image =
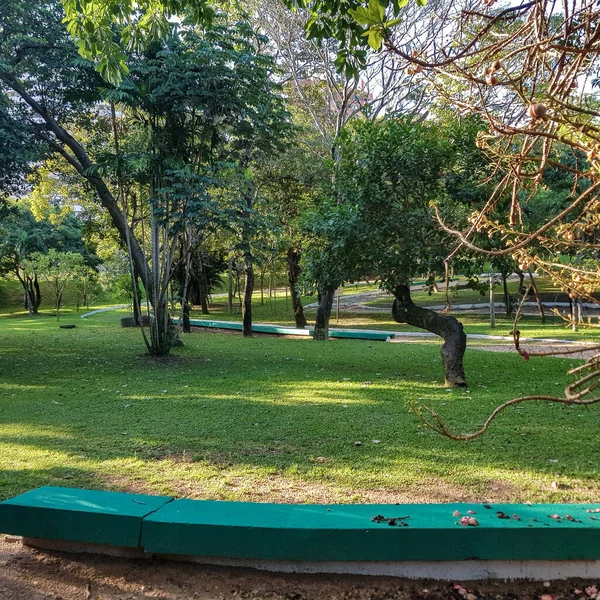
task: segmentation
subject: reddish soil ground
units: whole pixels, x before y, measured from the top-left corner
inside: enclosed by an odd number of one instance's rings
[[[144,559],[128,559],[82,554],[69,554],[52,551],[42,551],[22,546],[20,542],[9,542],[0,538],[0,600],[287,600],[532,600],[591,599],[600,586],[593,581],[541,582],[529,583],[485,582],[457,583],[336,575],[286,575],[265,573],[258,571]]]

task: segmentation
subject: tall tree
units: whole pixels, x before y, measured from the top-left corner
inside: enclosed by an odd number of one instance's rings
[[[94,145],[76,138],[76,123],[107,122],[106,116],[97,109],[101,86],[106,88],[89,64],[79,58],[62,24],[63,16],[56,3],[10,2],[0,7],[0,16],[6,23],[1,49],[0,80],[3,90],[20,100],[12,103],[12,122],[19,117],[41,143],[67,161],[95,191],[130,253],[136,277],[141,277],[148,296],[154,303],[156,334],[151,341],[150,353],[161,354],[169,351],[171,340],[165,303],[177,235],[191,222],[191,212],[201,215],[197,202],[212,184],[203,170],[220,162],[250,163],[259,152],[267,152],[279,142],[286,119],[271,78],[271,62],[257,52],[260,45],[251,29],[244,23],[233,25],[231,31],[217,27],[201,35],[192,27],[182,25],[178,35],[136,54],[131,74],[110,100],[135,104],[138,114],[145,114],[147,150],[145,158],[144,201],[151,204],[153,251],[148,262],[136,230],[132,227],[123,195],[120,149],[114,148],[119,168],[115,178],[107,177],[106,160]],[[174,205],[169,204],[169,192],[178,187]]]
[[[452,144],[437,124],[420,124],[410,120],[385,119],[377,122],[357,121],[343,132],[339,141],[340,159],[336,166],[333,186],[337,200],[313,221],[313,231],[320,232],[326,248],[315,247],[316,257],[310,268],[332,286],[346,280],[376,275],[383,287],[395,296],[392,314],[396,321],[431,331],[444,339],[441,352],[446,384],[452,386],[465,386],[466,382],[462,360],[466,346],[466,336],[460,323],[453,317],[416,306],[411,299],[410,288],[411,280],[419,274],[442,271],[449,236],[442,235],[436,223],[430,203],[447,197],[442,174],[452,171],[453,155]]]
[[[122,240],[131,239],[133,258],[140,273],[147,273],[147,263],[141,247],[131,230],[117,200],[99,170],[93,155],[86,150],[85,144],[77,140],[70,125],[82,122],[89,124],[90,108],[98,104],[101,81],[91,65],[80,59],[62,23],[64,15],[57,2],[40,3],[28,0],[22,1],[10,0],[0,5],[0,21],[2,25],[2,35],[0,39],[0,88],[8,105],[3,109],[3,130],[24,126],[29,136],[37,141],[40,148],[61,156],[94,190],[100,203],[108,213]],[[145,285],[150,288],[153,282],[146,280]]]
[[[360,50],[362,33],[412,68],[419,69],[440,95],[462,112],[480,113],[486,120],[488,131],[481,134],[478,145],[496,164],[501,178],[485,206],[475,214],[465,230],[444,225],[460,242],[456,252],[465,247],[488,256],[510,256],[518,261],[521,269],[536,268],[546,272],[574,299],[578,297],[593,299],[592,293],[600,283],[600,270],[596,261],[598,224],[600,155],[598,151],[600,115],[596,98],[589,92],[597,77],[597,43],[600,8],[594,0],[568,0],[558,4],[549,0],[519,1],[506,6],[489,0],[473,3],[455,2],[451,20],[442,12],[432,20],[440,35],[418,40],[414,52],[409,52],[402,40],[394,39],[390,13],[382,3],[373,2],[360,10],[369,13],[369,19],[362,19],[354,10],[354,0],[315,0],[311,6],[322,9],[324,19],[332,19],[336,28],[321,29],[318,35],[343,37]],[[548,173],[559,168],[575,177],[567,204],[550,213],[532,230],[526,217],[528,204],[548,180]],[[571,373],[579,378],[566,388],[564,397],[543,397],[562,403],[591,405],[600,401],[595,392],[600,374],[598,354]],[[475,236],[482,231],[503,237],[505,248],[487,249],[476,244]],[[481,430],[457,438],[470,439],[486,431],[492,421],[507,406],[541,397],[533,395],[510,400],[494,411]],[[509,211],[501,219],[490,218],[505,193],[510,195]],[[453,437],[435,413],[429,426]],[[527,360],[533,355],[522,348],[515,329],[516,348]],[[357,36],[352,39],[341,30],[343,23]],[[445,36],[452,38],[452,44],[435,43]],[[571,155],[572,161],[560,161],[565,152]],[[570,254],[575,260],[564,260]]]

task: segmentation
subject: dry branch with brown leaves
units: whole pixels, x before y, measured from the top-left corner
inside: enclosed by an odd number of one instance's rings
[[[442,3],[431,24],[428,38],[405,41],[388,34],[386,49],[435,88],[436,94],[461,115],[479,114],[487,125],[477,138],[477,145],[494,164],[495,188],[484,207],[473,212],[464,231],[439,220],[442,227],[457,238],[457,244],[448,260],[465,248],[491,257],[508,255],[517,260],[522,271],[534,269],[545,273],[573,299],[583,298],[598,303],[593,294],[600,289],[599,249],[600,243],[600,104],[594,93],[594,79],[598,77],[600,50],[600,4],[595,0],[532,0],[502,6],[493,0]],[[537,400],[588,405],[600,402],[597,390],[600,385],[600,345],[585,348],[595,353],[585,363],[568,371],[576,380],[565,388],[565,396],[528,396],[512,399],[497,407],[478,431],[462,435],[450,432],[439,415],[427,406],[412,408],[426,426],[455,440],[470,440],[483,434],[502,411],[519,403]],[[545,176],[552,171],[572,180],[571,192],[563,205],[543,221],[533,224],[524,217],[529,202],[548,185]],[[543,353],[523,349],[515,323],[515,348],[525,358],[580,352],[572,349],[556,348]],[[503,239],[504,247],[492,250],[481,247],[476,240],[477,233]],[[496,217],[503,203],[509,207],[503,220]]]

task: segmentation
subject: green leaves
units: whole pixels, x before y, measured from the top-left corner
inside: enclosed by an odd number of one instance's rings
[[[306,26],[307,36],[311,39],[323,40],[332,38],[338,41],[340,49],[335,64],[339,71],[350,77],[358,77],[359,70],[366,66],[366,53],[370,50],[379,51],[388,35],[390,29],[402,22],[399,16],[400,11],[408,5],[411,0],[368,0],[368,4],[363,0],[313,0],[310,3],[311,17]],[[309,3],[296,0],[282,0],[291,10],[300,5],[306,7]],[[414,0],[418,6],[426,6],[426,0]],[[389,13],[386,18],[386,9]]]
[[[368,7],[359,7],[356,9],[350,9],[348,11],[351,15],[359,24],[366,25],[373,25],[382,24],[384,17],[385,8],[379,3],[379,0],[369,0]]]
[[[385,23],[384,25],[385,10],[378,0],[369,0],[368,7],[359,7],[355,9],[349,9],[349,13],[358,24],[369,26],[369,29],[361,34],[363,37],[367,37],[368,45],[375,50],[379,50],[382,44],[384,37]]]
[[[214,16],[214,9],[208,5],[207,0],[140,0],[134,4],[131,0],[62,0],[65,15],[64,22],[78,49],[81,56],[95,62],[97,70],[108,81],[114,85],[118,85],[127,73],[127,58],[115,38],[115,26],[125,26],[120,39],[128,50],[140,50],[146,47],[152,42],[165,38],[177,25],[172,17],[179,16],[192,23],[207,26],[211,24]]]
[[[381,28],[371,28],[366,32],[361,35],[368,37],[368,42],[369,46],[375,50],[379,50],[382,44],[383,40],[383,32]]]

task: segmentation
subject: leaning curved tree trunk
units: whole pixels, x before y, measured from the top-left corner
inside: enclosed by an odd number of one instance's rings
[[[287,252],[288,274],[289,285],[296,328],[303,329],[307,326],[307,321],[302,307],[301,298],[298,288],[298,282],[301,270],[300,263],[300,252],[291,248]]]
[[[392,310],[393,317],[397,323],[405,323],[431,332],[441,337],[444,341],[441,350],[441,354],[444,371],[446,387],[467,387],[464,371],[463,358],[466,347],[466,335],[460,322],[454,317],[437,313],[431,310],[420,307],[414,304],[411,298],[409,285],[400,285],[395,288],[394,293],[395,299]]]
[[[318,292],[318,304],[313,337],[314,341],[325,341],[329,339],[329,325],[330,317],[335,291],[335,287],[319,287]]]

